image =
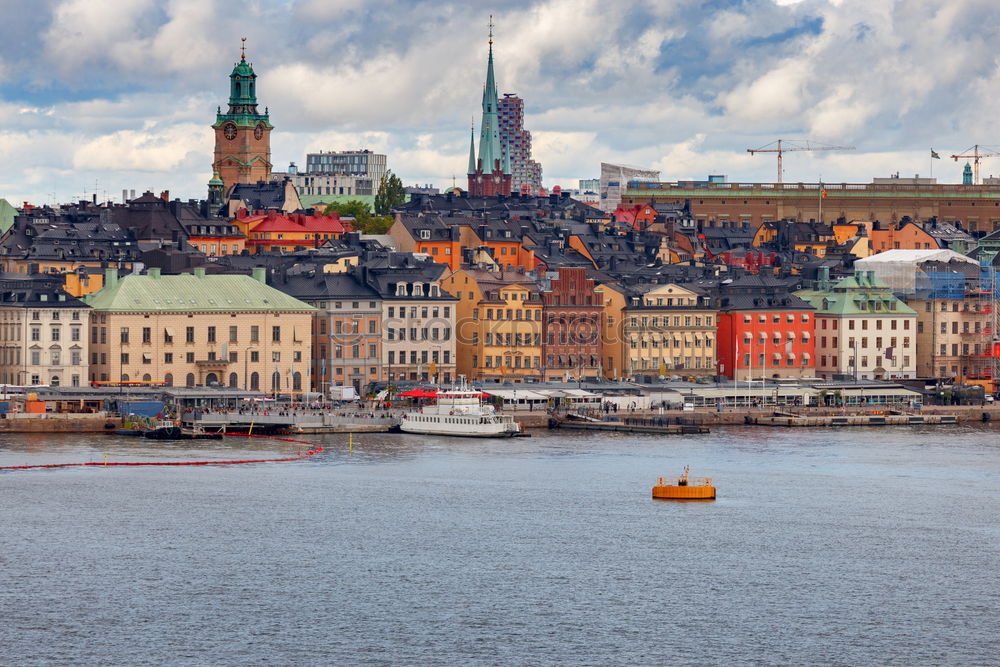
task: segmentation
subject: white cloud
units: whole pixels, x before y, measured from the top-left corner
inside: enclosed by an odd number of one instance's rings
[[[795,153],[786,157],[786,179],[865,181],[878,174],[926,172],[929,147],[949,154],[976,143],[989,144],[994,130],[989,111],[1000,92],[1000,59],[992,55],[1000,34],[1000,5],[990,0],[958,0],[944,4],[859,0],[748,0],[708,12],[695,0],[610,3],[593,0],[513,0],[497,11],[495,52],[498,86],[526,98],[526,122],[549,186],[596,174],[602,160],[660,167],[665,178],[701,178],[711,171],[745,181],[773,180],[774,160],[744,152],[782,137],[858,146],[852,153]],[[78,194],[101,183],[170,190],[183,196],[202,196],[209,169],[215,107],[228,98],[228,75],[244,34],[257,71],[260,103],[271,107],[273,164],[303,163],[306,151],[367,147],[388,153],[390,165],[407,183],[464,179],[470,116],[478,116],[486,56],[487,8],[451,0],[394,2],[390,0],[312,0],[239,3],[215,0],[56,0],[27,4],[28,13],[12,13],[13,27],[0,38],[0,111],[6,122],[0,137],[0,196],[26,198]],[[944,160],[935,166],[953,182],[961,167]]]

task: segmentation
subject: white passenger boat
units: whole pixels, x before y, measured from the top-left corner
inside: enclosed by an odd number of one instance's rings
[[[511,415],[498,414],[493,406],[483,403],[480,392],[467,386],[463,381],[453,389],[437,392],[437,404],[424,407],[419,411],[405,414],[400,424],[400,431],[411,433],[468,437],[509,437],[520,433],[520,427]]]

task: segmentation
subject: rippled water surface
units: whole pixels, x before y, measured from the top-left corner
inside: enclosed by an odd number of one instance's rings
[[[1000,430],[982,427],[861,430],[769,430],[761,427],[720,429],[708,435],[670,438],[559,433],[505,442],[361,434],[349,455],[343,436],[317,436],[329,450],[300,463],[162,468],[83,468],[0,473],[0,664],[246,664],[824,664],[997,665],[1000,642]],[[170,444],[100,436],[57,437],[0,435],[0,465],[103,460],[171,460],[252,458],[291,451],[286,444],[255,440]],[[715,478],[720,498],[714,503],[670,503],[649,499],[656,476],[677,474],[684,465]]]

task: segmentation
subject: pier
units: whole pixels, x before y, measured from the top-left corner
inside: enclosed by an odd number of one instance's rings
[[[752,417],[747,417],[746,424],[780,427],[818,427],[863,426],[913,425],[954,425],[958,423],[957,415],[925,415],[903,414],[865,415],[840,415],[808,416],[787,413],[768,416]]]
[[[182,420],[183,426],[211,431],[217,430],[234,431],[275,431],[305,433],[364,433],[387,432],[399,424],[399,418],[394,416],[371,416],[366,414],[350,415],[340,415],[315,411],[277,411],[264,414],[227,411],[196,411],[183,415]]]
[[[628,418],[618,421],[601,421],[570,415],[568,419],[559,420],[553,419],[549,427],[556,428],[582,430],[637,433],[671,435],[688,435],[709,433],[709,429],[701,424],[693,423],[671,423],[670,418]]]

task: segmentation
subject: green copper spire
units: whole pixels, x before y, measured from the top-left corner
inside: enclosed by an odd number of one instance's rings
[[[468,169],[467,174],[473,174],[476,172],[476,161],[474,137],[474,123],[470,129],[470,145]]]
[[[499,137],[498,116],[498,96],[495,83],[492,44],[492,18],[491,16],[488,64],[486,82],[483,93],[482,110],[482,119],[479,152],[480,167],[485,174],[493,171],[496,165],[496,161],[502,159]]]
[[[263,114],[258,111],[258,104],[256,94],[256,75],[251,64],[247,62],[245,55],[245,45],[246,37],[242,41],[240,61],[235,64],[230,76],[231,80],[229,106],[227,113],[218,113],[216,122],[212,127],[220,127],[226,122],[232,122],[239,126],[253,127],[261,122],[268,129],[272,128],[266,107]]]
[[[241,60],[235,65],[230,77],[231,81],[230,114],[239,113],[257,113],[257,104],[255,86],[256,75],[252,67],[245,59],[245,44],[246,38],[242,38],[243,42],[241,49]]]

